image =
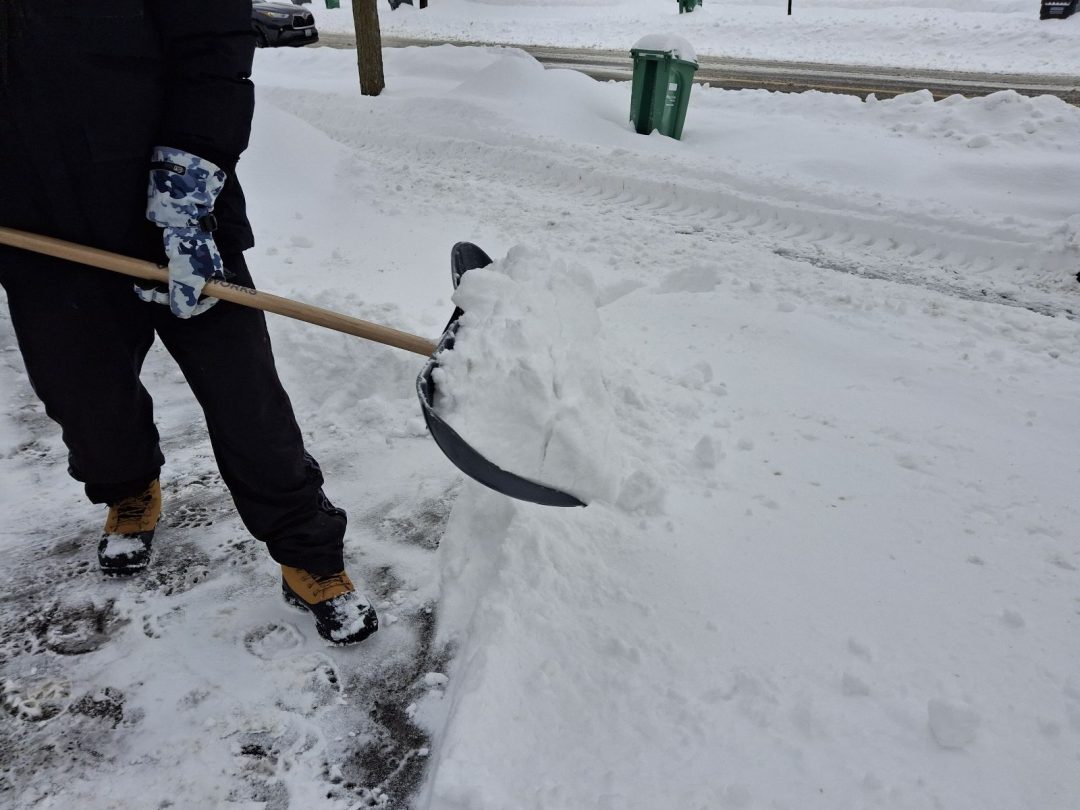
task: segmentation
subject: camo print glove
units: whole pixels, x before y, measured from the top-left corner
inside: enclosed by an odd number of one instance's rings
[[[209,161],[179,149],[158,146],[154,149],[151,160],[147,212],[147,218],[162,228],[165,252],[169,262],[169,284],[167,293],[161,288],[135,286],[135,292],[141,299],[169,305],[173,315],[186,319],[205,311],[218,301],[212,298],[199,299],[206,281],[212,278],[224,278],[222,260],[212,234],[217,225],[211,211],[225,181],[226,173]]]

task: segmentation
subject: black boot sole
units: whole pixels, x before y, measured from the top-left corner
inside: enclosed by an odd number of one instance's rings
[[[145,571],[149,566],[152,554],[152,543],[154,532],[152,531],[136,536],[144,545],[143,550],[131,554],[119,555],[112,557],[103,557],[102,552],[107,545],[105,537],[99,544],[98,557],[100,570],[103,575],[109,577],[126,577]]]
[[[122,578],[131,576],[145,571],[149,567],[149,562],[141,564],[106,568],[101,566],[101,575],[111,578]]]
[[[342,646],[354,644],[364,640],[376,632],[379,626],[377,615],[373,607],[368,612],[364,614],[364,623],[362,628],[351,635],[341,639],[334,639],[331,634],[334,628],[325,624],[323,620],[310,605],[301,598],[283,581],[282,586],[282,595],[286,603],[311,615],[315,620],[316,629],[321,638],[335,645]]]

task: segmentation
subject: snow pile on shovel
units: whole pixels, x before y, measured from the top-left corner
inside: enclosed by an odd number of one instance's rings
[[[613,500],[619,483],[620,453],[613,406],[605,382],[594,281],[589,274],[554,261],[545,253],[518,245],[503,260],[465,274],[452,300],[464,311],[453,350],[442,354],[433,378],[436,384],[435,411],[469,444],[491,462],[512,473],[572,494],[583,501]]]

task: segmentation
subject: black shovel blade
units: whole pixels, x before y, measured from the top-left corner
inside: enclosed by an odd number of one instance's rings
[[[417,379],[417,393],[428,429],[440,448],[453,464],[476,481],[507,496],[520,500],[548,506],[586,506],[578,498],[559,490],[514,474],[487,460],[434,412],[435,386],[432,374],[439,365],[439,355],[445,351],[452,351],[460,317],[463,313],[460,308],[456,308],[442,335],[436,349]],[[492,263],[491,257],[473,243],[461,242],[453,247],[451,254],[452,283],[455,289],[464,273],[471,269],[484,267]]]

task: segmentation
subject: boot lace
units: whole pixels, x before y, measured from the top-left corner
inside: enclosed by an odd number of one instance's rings
[[[328,591],[338,588],[346,590],[351,590],[351,584],[347,579],[344,571],[327,575],[316,575],[305,571],[306,576],[313,582],[315,587],[313,589],[320,598]]]
[[[117,503],[115,507],[119,522],[136,521],[140,519],[149,507],[152,500],[151,490],[148,490],[142,494],[124,499]]]

